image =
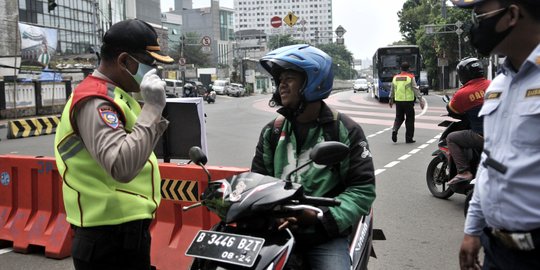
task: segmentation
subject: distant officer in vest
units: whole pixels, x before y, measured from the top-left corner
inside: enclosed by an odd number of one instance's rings
[[[415,117],[414,104],[416,99],[420,101],[420,106],[423,110],[425,104],[415,80],[414,74],[408,72],[410,66],[408,62],[402,62],[401,67],[401,72],[393,77],[392,88],[389,97],[389,105],[392,109],[393,104],[396,103],[396,115],[392,131],[392,141],[397,143],[397,133],[403,122],[405,121],[406,130],[405,139],[406,143],[414,143],[414,125]]]
[[[67,218],[75,233],[72,250],[75,269],[150,269],[150,240],[149,226],[155,214],[161,199],[160,192],[161,179],[157,159],[153,152],[156,143],[168,125],[168,121],[160,117],[165,104],[165,83],[156,74],[157,62],[172,63],[173,59],[161,53],[156,32],[150,25],[140,20],[134,19],[120,22],[112,26],[103,37],[101,51],[101,62],[98,68],[77,86],[65,107],[55,136],[55,156],[59,172],[63,179],[63,195]],[[132,97],[131,92],[140,94],[144,102],[142,106]]]

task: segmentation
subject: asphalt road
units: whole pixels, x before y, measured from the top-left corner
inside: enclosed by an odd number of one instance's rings
[[[444,105],[440,97],[434,94],[425,96],[428,105],[423,112],[417,107],[417,114],[415,138],[417,142],[413,144],[404,144],[404,126],[400,131],[397,144],[390,140],[390,130],[394,116],[394,109],[390,109],[386,103],[379,103],[365,93],[354,93],[350,90],[331,95],[327,102],[332,106],[349,115],[362,126],[368,138],[375,164],[377,179],[377,198],[374,205],[374,226],[384,231],[388,240],[373,242],[377,259],[371,258],[369,265],[370,269],[459,269],[457,254],[462,237],[464,195],[455,195],[447,200],[435,199],[429,192],[425,182],[425,172],[433,151],[437,149],[437,139],[442,130],[437,124],[444,119],[440,115],[445,112]],[[204,104],[204,110],[207,115],[206,124],[208,143],[209,165],[249,167],[261,128],[275,117],[275,108],[270,108],[266,105],[269,96],[258,95],[249,97],[235,98],[218,96],[216,104]],[[0,243],[0,269],[73,269],[70,258],[59,260],[44,258],[42,250],[37,249],[31,254],[20,254],[12,252],[9,248],[2,248],[10,243]],[[6,140],[6,128],[0,128],[0,154],[13,154],[39,156],[53,156],[53,135],[20,139]]]

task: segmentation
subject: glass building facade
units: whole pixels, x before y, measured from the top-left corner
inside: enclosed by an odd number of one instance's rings
[[[47,0],[19,0],[19,20],[23,23],[49,28],[58,29],[58,39],[57,54],[66,55],[82,54],[91,53],[98,48],[103,34],[111,25],[124,19],[125,17],[125,0],[56,0],[57,7],[49,13]]]

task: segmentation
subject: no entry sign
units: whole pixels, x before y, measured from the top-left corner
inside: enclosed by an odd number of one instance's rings
[[[275,16],[271,18],[271,23],[272,27],[277,28],[278,28],[282,25],[282,21],[281,17],[277,16]]]

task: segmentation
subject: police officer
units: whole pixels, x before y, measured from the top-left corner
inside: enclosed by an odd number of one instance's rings
[[[393,77],[391,91],[389,97],[389,105],[392,109],[393,104],[396,103],[396,114],[392,132],[392,141],[397,143],[397,133],[403,122],[405,121],[406,131],[405,137],[406,139],[406,143],[414,143],[414,126],[415,118],[414,103],[417,98],[419,100],[421,108],[424,109],[424,101],[421,97],[418,87],[416,83],[414,74],[408,72],[410,67],[409,62],[401,62],[401,72]]]
[[[482,151],[484,142],[483,137],[483,118],[477,115],[483,105],[485,91],[489,85],[490,81],[485,78],[484,69],[482,64],[477,58],[471,57],[467,57],[460,61],[456,68],[458,75],[460,81],[463,85],[453,96],[447,106],[449,115],[458,119],[464,119],[469,125],[470,129],[456,131],[449,133],[446,139],[449,150],[456,165],[457,173],[455,177],[448,184],[456,184],[462,182],[467,182],[473,179],[472,170],[477,168],[471,168],[470,163],[463,149],[475,149],[480,152]]]
[[[67,219],[76,232],[71,250],[75,269],[150,269],[150,238],[149,227],[160,202],[160,175],[157,160],[153,150],[160,136],[169,123],[160,117],[165,104],[165,83],[156,74],[156,62],[172,63],[173,59],[161,53],[155,30],[145,22],[135,19],[120,22],[112,26],[103,37],[101,51],[101,62],[98,68],[77,86],[66,105],[56,132],[55,143],[55,156],[59,172],[63,179],[63,195]],[[144,102],[143,108],[128,92],[140,92]]]
[[[465,223],[464,234],[459,256],[461,269],[480,269],[478,254],[482,245],[484,249],[483,269],[540,269],[540,135],[540,0],[453,0],[454,4],[463,8],[473,8],[473,26],[470,33],[473,46],[482,54],[502,55],[506,57],[498,75],[491,83],[485,93],[484,104],[479,114],[484,117],[484,152],[477,176],[477,181]]]

